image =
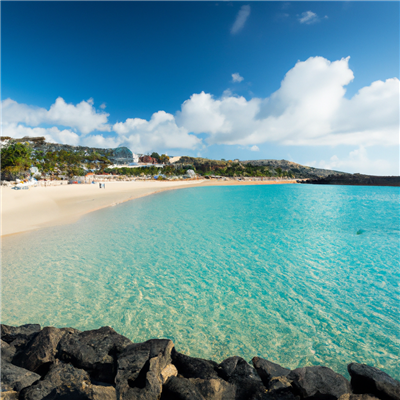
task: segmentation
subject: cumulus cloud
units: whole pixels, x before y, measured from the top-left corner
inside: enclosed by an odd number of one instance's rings
[[[73,145],[78,145],[80,142],[80,136],[74,132],[68,129],[60,130],[56,127],[47,128],[35,127],[36,128],[27,127],[23,125],[15,123],[9,123],[3,124],[2,135],[11,137],[16,138],[21,138],[26,136],[31,137],[45,137],[46,141],[53,143],[63,143]]]
[[[335,146],[341,144],[371,146],[378,144],[389,145],[397,145],[399,141],[398,135],[399,115],[399,82],[397,78],[374,82],[370,86],[362,88],[352,99],[345,99],[345,86],[353,80],[354,76],[348,65],[349,57],[333,62],[321,57],[312,57],[305,61],[299,62],[286,74],[279,89],[268,98],[247,100],[243,97],[227,96],[217,99],[206,93],[195,94],[183,103],[176,117],[178,125],[194,133],[208,133],[207,142],[211,144],[225,144],[254,145],[266,142],[274,142],[286,145],[328,145]]]
[[[193,149],[201,144],[201,140],[194,135],[189,134],[186,127],[177,127],[174,116],[163,111],[159,111],[154,113],[149,121],[138,118],[129,118],[124,122],[119,122],[114,125],[113,129],[119,136],[119,140],[133,149],[138,152],[144,152],[150,149],[169,148]]]
[[[257,152],[258,145],[264,143],[298,146],[354,146],[358,152],[347,157],[323,161],[324,165],[348,171],[351,165],[367,165],[371,156],[364,155],[371,146],[399,146],[399,99],[400,85],[398,77],[374,82],[362,88],[351,98],[345,98],[346,87],[355,77],[349,66],[349,57],[332,62],[322,57],[311,57],[304,61],[299,61],[285,75],[278,90],[268,97],[247,99],[233,94],[229,89],[219,98],[204,92],[194,94],[182,104],[180,110],[173,115],[162,111],[155,112],[149,120],[132,117],[112,125],[108,122],[108,114],[95,109],[92,98],[75,105],[66,103],[60,96],[49,109],[25,105],[10,99],[3,100],[3,135],[14,137],[33,136],[45,136],[47,140],[75,145],[80,144],[102,147],[128,146],[134,152],[145,152],[155,149],[197,149],[206,144],[238,145]],[[108,136],[98,131],[112,131]],[[202,140],[196,136],[201,134]]]
[[[321,20],[320,19],[317,14],[311,11],[306,11],[301,14],[299,18],[299,22],[303,24],[312,24],[317,22]]]
[[[29,106],[25,104],[20,104],[13,100],[7,99],[2,102],[3,118],[3,124],[20,123],[33,127],[42,124],[51,124],[64,126],[77,129],[84,135],[96,130],[101,131],[109,131],[110,127],[107,123],[109,114],[102,112],[97,112],[93,105],[93,99],[81,102],[76,105],[66,103],[63,98],[59,97],[51,106],[49,110],[33,106]]]
[[[233,73],[232,76],[232,82],[239,82],[239,83],[245,79],[242,76],[241,77],[239,73]]]
[[[237,15],[236,19],[231,29],[231,34],[235,34],[242,30],[250,14],[251,10],[250,6],[248,5],[243,5],[239,11]]]

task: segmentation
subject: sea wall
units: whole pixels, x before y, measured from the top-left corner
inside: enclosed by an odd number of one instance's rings
[[[109,327],[83,332],[70,328],[41,327],[35,323],[17,327],[1,325],[1,380],[2,386],[1,399],[41,400],[60,399],[88,399],[195,400],[337,400],[400,400],[400,382],[378,369],[364,364],[350,363],[348,367],[351,381],[324,366],[308,366],[291,370],[255,356],[251,365],[238,356],[231,357],[218,364],[213,361],[190,357],[176,351],[173,342],[167,339],[154,339],[135,344]]]

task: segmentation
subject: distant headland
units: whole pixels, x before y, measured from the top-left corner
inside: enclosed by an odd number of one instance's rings
[[[163,180],[203,178],[207,179],[262,180],[298,179],[300,183],[345,185],[400,186],[400,177],[374,176],[349,173],[305,166],[290,161],[269,159],[263,160],[215,160],[196,157],[180,156],[172,157],[154,152],[150,154],[134,154],[128,147],[106,148],[100,148],[70,145],[46,142],[45,137],[26,137],[18,139],[2,136],[1,141],[1,169],[3,181],[14,181],[33,176],[37,179],[56,180],[68,180],[77,181],[89,174],[96,175],[111,175],[120,179],[136,177],[143,179],[159,179]]]

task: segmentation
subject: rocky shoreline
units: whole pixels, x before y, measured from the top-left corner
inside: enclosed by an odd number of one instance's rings
[[[70,328],[40,327],[37,323],[14,327],[2,324],[1,329],[1,399],[41,400],[70,399],[173,400],[337,400],[400,400],[400,383],[379,369],[363,364],[352,363],[348,365],[351,381],[324,366],[304,367],[290,370],[257,356],[252,359],[253,367],[242,358],[235,356],[228,358],[219,364],[213,361],[190,357],[176,351],[173,342],[167,339],[154,339],[135,344],[109,327],[83,332]]]
[[[400,187],[400,176],[377,176],[357,174],[343,174],[341,175],[330,175],[326,177],[322,177],[300,181],[298,183],[309,184],[336,185],[342,185],[365,186],[387,186]]]

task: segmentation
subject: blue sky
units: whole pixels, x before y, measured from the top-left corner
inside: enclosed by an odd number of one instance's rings
[[[3,135],[18,137],[43,135],[54,141],[102,147],[126,145],[138,153],[156,151],[176,155],[192,155],[212,158],[241,159],[283,158],[304,164],[353,172],[399,175],[398,124],[399,118],[399,2],[82,2],[71,2],[1,2]]]

